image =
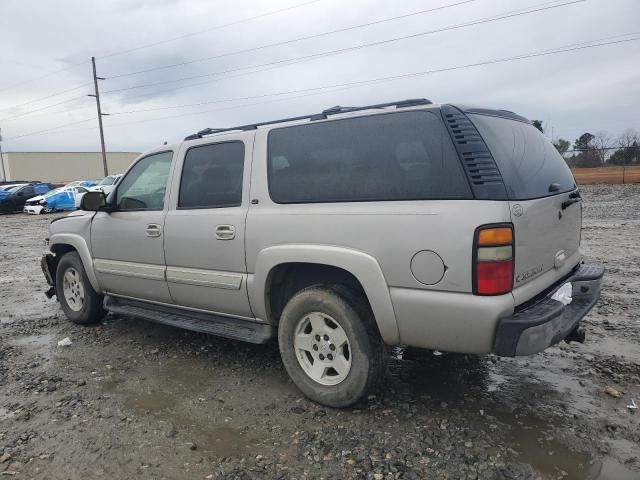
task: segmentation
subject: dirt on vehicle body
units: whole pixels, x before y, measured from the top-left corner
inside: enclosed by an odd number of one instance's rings
[[[355,406],[341,410],[323,408],[305,398],[288,379],[274,344],[256,346],[154,324],[124,316],[109,315],[101,324],[89,328],[72,325],[63,317],[58,305],[41,295],[46,286],[37,263],[42,251],[41,241],[50,218],[13,215],[0,217],[0,471],[14,478],[56,479],[107,478],[452,478],[637,479],[640,475],[640,415],[626,408],[631,399],[640,404],[640,326],[637,319],[640,264],[637,241],[640,230],[640,189],[636,186],[581,187],[584,199],[583,248],[588,260],[603,263],[608,271],[600,303],[583,321],[590,340],[584,344],[561,344],[537,355],[515,359],[426,354],[403,348],[395,349],[384,384]],[[616,399],[603,392],[607,385],[622,393]],[[57,345],[68,336],[72,343],[66,348]]]

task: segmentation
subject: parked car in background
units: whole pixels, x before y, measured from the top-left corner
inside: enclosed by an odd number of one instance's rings
[[[115,175],[110,175],[101,180],[98,184],[94,186],[89,188],[89,191],[101,191],[108,195],[113,189],[119,180],[122,176],[122,174],[117,174]]]
[[[78,180],[76,181],[69,182],[64,185],[64,187],[66,187],[81,186],[87,188],[95,186],[99,183],[98,182],[91,180]]]
[[[40,183],[39,181],[33,180],[12,180],[8,181],[6,180],[4,181],[0,181],[0,190],[3,190],[15,185],[22,184],[20,185],[31,183]]]
[[[6,184],[0,185],[0,191],[8,191],[8,190],[13,188],[22,186],[26,184],[27,183],[8,183]]]
[[[23,208],[27,200],[38,194],[43,194],[53,189],[53,185],[48,183],[30,183],[15,185],[0,191],[0,212],[6,212],[21,211]]]
[[[56,211],[76,210],[80,205],[82,197],[90,190],[77,184],[76,186],[64,187],[49,191],[48,193],[31,198],[26,201],[23,211],[30,214],[37,214],[50,213]]]

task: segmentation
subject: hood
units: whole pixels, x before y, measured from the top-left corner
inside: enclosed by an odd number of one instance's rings
[[[26,203],[30,203],[39,202],[45,198],[45,195],[40,195],[29,198]]]

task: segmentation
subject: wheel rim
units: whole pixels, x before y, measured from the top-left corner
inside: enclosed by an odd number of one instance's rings
[[[78,271],[70,266],[65,272],[63,278],[63,292],[65,300],[70,309],[77,312],[81,310],[84,304],[85,298],[85,291]]]
[[[350,345],[345,331],[335,319],[330,316],[320,312],[313,312],[303,316],[299,321],[295,330],[294,345],[297,360],[303,370],[312,380],[323,385],[336,385],[345,380],[351,368],[352,358]]]

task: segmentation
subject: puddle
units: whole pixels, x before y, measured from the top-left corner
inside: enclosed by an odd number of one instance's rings
[[[12,339],[8,341],[9,345],[15,346],[27,351],[30,355],[40,355],[46,359],[50,359],[52,355],[52,351],[53,335],[49,334],[45,334],[43,335],[34,335]]]
[[[593,467],[593,462],[590,454],[569,449],[554,438],[550,425],[534,417],[526,417],[516,418],[511,415],[497,415],[498,420],[511,426],[508,436],[511,447],[518,453],[517,460],[531,465],[546,478],[557,478],[561,476],[567,480],[582,480],[586,478],[596,478],[589,474]]]
[[[121,400],[125,409],[143,415],[151,415],[162,422],[166,422],[178,432],[180,441],[196,443],[198,451],[208,452],[219,457],[238,455],[248,449],[251,439],[243,435],[242,431],[229,425],[216,425],[212,414],[216,407],[211,405],[210,400],[199,402],[198,400],[207,398],[206,389],[215,386],[215,371],[207,366],[195,366],[192,358],[182,360],[172,360],[159,365],[149,365],[145,367],[143,379],[120,378],[116,372],[99,381],[103,391]]]
[[[247,439],[243,437],[239,430],[231,427],[223,426],[222,427],[198,428],[190,432],[193,436],[198,446],[198,450],[209,451],[221,457],[241,454],[245,449],[249,443]]]
[[[531,465],[537,470],[544,480],[562,478],[566,480],[640,480],[640,473],[631,471],[612,457],[598,458],[586,452],[573,450],[555,438],[560,427],[543,419],[546,411],[565,405],[567,412],[593,414],[601,407],[588,389],[580,385],[580,378],[572,377],[541,364],[535,359],[519,361],[515,360],[501,360],[494,364],[486,358],[451,354],[437,356],[427,352],[415,352],[399,348],[394,350],[390,368],[391,376],[415,398],[419,396],[437,404],[442,401],[456,403],[472,417],[482,408],[484,415],[495,417],[502,424],[508,425],[507,442],[517,454],[517,460]],[[519,415],[510,411],[522,411],[523,398],[540,399],[540,408],[532,415]],[[612,445],[612,451],[621,452],[629,449],[630,445]],[[473,397],[472,405],[465,401]],[[614,346],[599,345],[600,349]],[[623,347],[618,354],[625,355]],[[624,458],[634,454],[630,451]]]
[[[638,480],[640,477],[640,472],[634,472],[613,459],[608,458],[598,465],[597,469],[593,471],[594,476],[588,478],[592,478],[595,480]]]
[[[640,349],[638,345],[617,337],[616,338],[610,337],[605,337],[594,340],[592,350],[597,354],[602,354],[610,356],[615,356],[622,357],[630,361],[640,365]]]

